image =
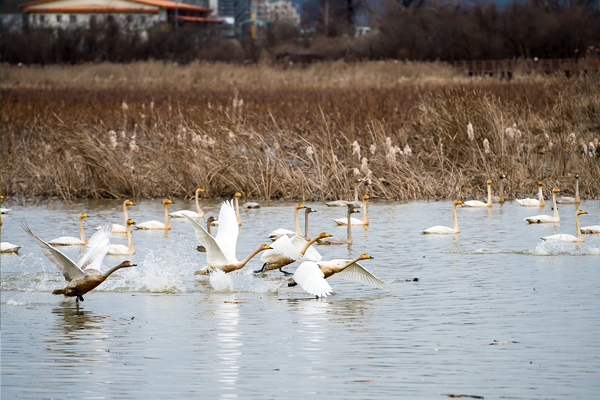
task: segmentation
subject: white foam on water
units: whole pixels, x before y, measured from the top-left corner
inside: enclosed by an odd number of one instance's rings
[[[28,303],[24,301],[18,301],[13,299],[9,299],[5,304],[9,306],[18,306],[27,305]]]
[[[232,277],[228,274],[221,270],[217,270],[210,273],[209,278],[210,283],[213,289],[217,292],[234,292],[234,287]]]
[[[572,255],[578,256],[583,255],[600,255],[600,248],[594,246],[594,245],[583,243],[569,243],[553,240],[555,241],[543,241],[537,244],[535,248],[532,252],[532,254],[540,256]]]

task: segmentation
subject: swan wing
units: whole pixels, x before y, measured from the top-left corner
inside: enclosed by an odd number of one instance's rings
[[[294,260],[302,259],[303,257],[299,250],[294,245],[288,236],[280,236],[271,246],[273,250],[266,250],[263,254],[260,259],[267,262],[277,260],[281,258],[288,258]]]
[[[185,217],[190,223],[194,228],[197,238],[201,245],[205,246],[207,257],[207,261],[209,265],[217,266],[220,265],[225,265],[229,263],[229,261],[216,241],[208,232],[193,219],[186,215]]]
[[[385,282],[381,280],[374,275],[357,262],[355,262],[340,272],[333,275],[342,279],[354,281],[368,285],[376,288],[383,289],[390,289]],[[333,260],[331,261],[341,266],[351,260]]]
[[[317,263],[310,261],[305,261],[298,267],[293,276],[294,281],[299,285],[307,292],[313,295],[321,297],[325,297],[331,293],[332,289],[328,282],[324,279],[324,274],[320,269]]]
[[[31,236],[41,248],[42,251],[47,258],[55,265],[56,265],[63,274],[64,278],[68,281],[80,279],[85,277],[85,273],[70,259],[60,251],[54,248],[40,238],[31,231],[26,222],[23,222],[21,225],[25,232]]]
[[[110,241],[112,230],[112,222],[109,222],[101,226],[101,228],[92,235],[88,241],[83,251],[83,254],[78,263],[78,265],[82,270],[89,269],[94,269],[99,271],[102,265],[102,261],[110,248]]]
[[[319,252],[315,249],[312,244],[307,250],[304,255],[304,259],[312,261],[321,261],[322,257]],[[300,252],[307,242],[304,238],[298,235],[295,235],[290,239],[295,248]]]
[[[180,210],[180,211],[173,212],[168,214],[170,217],[175,218],[184,218],[185,214],[186,215],[192,218],[198,218],[200,217],[198,213],[193,211],[184,210]]]
[[[239,232],[239,227],[236,214],[232,200],[222,202],[218,219],[219,223],[219,228],[215,240],[226,257],[229,260],[237,262],[236,253],[236,245]]]

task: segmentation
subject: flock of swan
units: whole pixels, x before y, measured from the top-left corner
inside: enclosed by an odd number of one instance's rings
[[[351,244],[352,240],[351,226],[356,225],[369,225],[367,212],[369,196],[365,193],[361,202],[357,201],[358,180],[354,190],[354,201],[338,201],[325,204],[329,206],[347,207],[347,217],[334,220],[337,225],[347,225],[347,237],[335,237],[323,232],[311,239],[309,232],[309,215],[317,211],[301,204],[294,205],[295,230],[277,229],[267,235],[272,244],[262,244],[240,261],[235,254],[239,231],[242,223],[239,211],[240,193],[236,193],[233,199],[222,202],[218,218],[208,217],[205,227],[197,221],[205,216],[200,207],[198,197],[205,190],[198,188],[195,192],[196,212],[185,210],[169,213],[167,207],[173,202],[168,199],[163,200],[165,222],[150,221],[137,224],[128,217],[127,208],[136,205],[130,200],[123,201],[124,226],[110,222],[95,228],[95,232],[88,240],[83,229],[83,219],[89,216],[83,212],[78,215],[80,238],[64,236],[46,242],[31,231],[26,222],[21,226],[41,248],[43,253],[62,272],[67,284],[64,288],[55,290],[53,294],[76,298],[76,302],[83,301],[83,295],[98,286],[116,270],[136,266],[129,261],[125,261],[103,274],[98,272],[106,255],[134,255],[135,251],[132,240],[132,229],[171,230],[169,218],[185,218],[193,228],[200,245],[198,251],[206,253],[206,266],[193,275],[208,275],[216,271],[227,273],[244,268],[248,262],[261,252],[262,268],[253,272],[259,274],[275,270],[291,276],[287,286],[299,286],[309,294],[319,297],[325,297],[333,293],[327,279],[333,276],[362,283],[380,289],[389,289],[387,284],[361,265],[359,261],[373,259],[371,255],[364,253],[353,259],[338,259],[324,261],[314,245]],[[456,210],[459,205],[463,207],[492,207],[492,203],[504,203],[502,180],[506,178],[503,174],[500,178],[500,196],[494,197],[491,193],[492,180],[487,181],[487,202],[476,200],[466,201],[454,200],[452,204],[454,227],[436,226],[421,231],[421,233],[442,235],[459,233]],[[524,219],[531,224],[560,222],[557,203],[572,203],[578,205],[580,201],[577,177],[575,198],[564,197],[557,200],[558,188],[552,189],[553,215],[537,215]],[[579,217],[587,212],[577,209],[575,215],[577,235],[559,234],[544,237],[540,239],[576,243],[584,242],[583,234],[600,233],[600,225],[580,228]],[[78,262],[73,261],[56,247],[70,245],[85,245],[83,252]],[[538,182],[538,199],[528,199],[516,200],[522,206],[544,208],[542,182]],[[111,235],[126,233],[128,245],[111,244]],[[21,248],[2,241],[2,252],[16,252]],[[282,268],[298,261],[302,262],[293,274],[286,272]],[[304,234],[300,228],[298,213],[304,209]],[[359,213],[362,207],[362,219],[353,218],[352,214]],[[260,207],[253,203],[245,205],[249,208]],[[218,227],[216,235],[212,234],[211,227]],[[3,209],[1,213],[8,213],[10,209]]]

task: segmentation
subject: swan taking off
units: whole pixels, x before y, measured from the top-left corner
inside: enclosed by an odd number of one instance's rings
[[[48,242],[50,245],[57,246],[82,245],[85,245],[87,242],[87,240],[84,232],[82,220],[88,217],[88,215],[84,213],[79,213],[78,218],[79,222],[80,238],[72,237],[65,236],[54,239]]]
[[[575,214],[576,224],[577,237],[567,234],[559,234],[543,237],[540,239],[547,241],[558,241],[570,243],[584,243],[584,238],[580,229],[579,216],[583,214],[588,214],[586,212],[578,209]]]
[[[183,210],[178,211],[170,213],[169,212],[169,216],[173,218],[184,218],[184,214],[191,218],[204,218],[204,213],[201,209],[199,203],[199,194],[205,191],[201,188],[197,188],[195,191],[195,200],[196,212],[193,211]]]
[[[557,199],[557,203],[562,204],[580,204],[579,185],[578,183],[579,175],[575,175],[575,179],[576,187],[575,197],[561,197]]]
[[[353,225],[369,225],[369,221],[367,215],[367,201],[369,198],[369,196],[364,194],[363,199],[363,216],[362,220],[361,220],[354,218],[350,218],[349,222]],[[347,218],[341,218],[339,219],[334,219],[334,222],[339,225],[346,225],[349,223]],[[353,207],[353,205],[349,205],[349,207]]]
[[[167,208],[167,204],[173,204],[171,200],[165,199],[163,201],[164,214],[165,220],[165,224],[157,221],[149,221],[136,225],[136,229],[141,230],[170,230],[171,228]],[[185,216],[188,218],[190,217]]]
[[[133,220],[129,219],[127,221],[127,234],[128,246],[123,245],[119,244],[111,244],[108,251],[107,255],[131,255],[135,254],[135,249],[132,242],[132,230],[131,226],[136,224]]]
[[[291,238],[286,235],[282,236],[271,245],[272,250],[268,250],[261,256],[261,260],[265,262],[260,270],[253,271],[256,273],[263,273],[272,270],[279,269],[282,273],[287,274],[282,268],[300,259],[306,259],[312,261],[320,261],[322,257],[312,245],[315,241],[331,236],[324,232],[308,242],[303,237],[296,235]]]
[[[462,201],[458,200],[453,200],[453,210],[454,228],[443,226],[436,226],[420,231],[422,235],[423,234],[452,234],[460,232],[457,222],[457,218],[456,209],[457,205],[462,204]]]
[[[533,199],[529,198],[523,199],[519,199],[515,200],[522,206],[531,207],[544,207],[545,205],[543,194],[542,182],[540,180],[538,183],[539,199]]]
[[[553,206],[554,216],[542,215],[538,215],[530,217],[525,218],[524,220],[531,224],[536,223],[556,223],[560,222],[560,215],[559,217],[556,201],[556,193],[560,193],[560,189],[554,188],[552,192]]]
[[[462,207],[492,207],[492,202],[491,187],[492,181],[488,179],[487,184],[487,189],[488,197],[487,195],[488,200],[487,203],[482,202],[477,200],[465,201],[467,202],[462,203]]]
[[[125,261],[117,266],[110,269],[102,275],[99,271],[103,260],[110,246],[110,240],[112,229],[112,223],[108,222],[92,235],[85,248],[82,256],[77,264],[57,249],[54,248],[34,234],[29,228],[26,223],[22,223],[22,228],[33,238],[40,247],[45,256],[55,265],[60,269],[67,283],[66,287],[54,290],[52,294],[68,297],[76,297],[76,302],[83,301],[83,295],[97,287],[108,278],[111,274],[120,269],[136,266],[129,261]]]
[[[368,285],[380,289],[390,289],[385,283],[357,262],[366,259],[374,259],[368,254],[364,253],[353,260],[347,260],[339,259],[328,261],[317,262],[307,261],[302,263],[295,272],[291,281],[288,286],[300,285],[306,292],[319,297],[325,297],[332,293],[332,288],[325,279],[335,275],[340,278],[354,281]]]
[[[295,232],[287,229],[280,228],[273,231],[268,235],[271,240],[275,240],[283,235],[292,235],[296,234],[303,237],[299,224],[298,215],[298,210],[300,209],[307,208],[301,204],[296,204],[294,207],[294,216],[295,228]]]
[[[128,199],[123,202],[123,207],[124,221],[125,225],[113,224],[112,232],[110,233],[115,234],[126,234],[127,230],[126,226],[127,224],[128,217],[127,208],[129,206],[137,206],[132,201]],[[102,227],[100,226],[94,228],[94,230],[98,230]]]
[[[265,244],[262,245],[240,262],[236,257],[236,246],[239,229],[233,204],[233,201],[226,201],[221,204],[221,208],[218,219],[219,223],[219,229],[215,238],[211,235],[193,219],[185,217],[193,226],[198,240],[206,249],[207,259],[207,267],[195,272],[194,275],[207,275],[212,271],[219,269],[227,273],[243,268],[253,257],[261,251],[271,249],[271,247]]]
[[[15,245],[8,242],[1,242],[0,245],[0,253],[18,253],[19,249],[23,247]]]

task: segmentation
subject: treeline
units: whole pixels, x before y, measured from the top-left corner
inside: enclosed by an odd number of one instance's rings
[[[512,1],[501,7],[492,2],[439,2],[423,0],[380,0],[374,3],[363,0],[311,0],[306,4],[302,29],[281,23],[272,24],[259,39],[239,41],[224,38],[218,29],[213,27],[184,26],[179,30],[165,31],[157,28],[142,32],[122,29],[116,23],[94,24],[88,28],[53,31],[34,29],[15,29],[9,25],[2,25],[1,60],[8,63],[40,64],[94,62],[128,62],[153,59],[186,63],[195,60],[232,61],[257,61],[262,57],[280,58],[281,54],[301,54],[306,57],[297,60],[331,60],[335,59],[360,60],[392,59],[425,61],[434,60],[450,61],[519,58],[574,58],[597,55],[600,44],[600,8],[597,0],[543,0]],[[372,29],[367,35],[354,37],[355,25],[368,24]]]

